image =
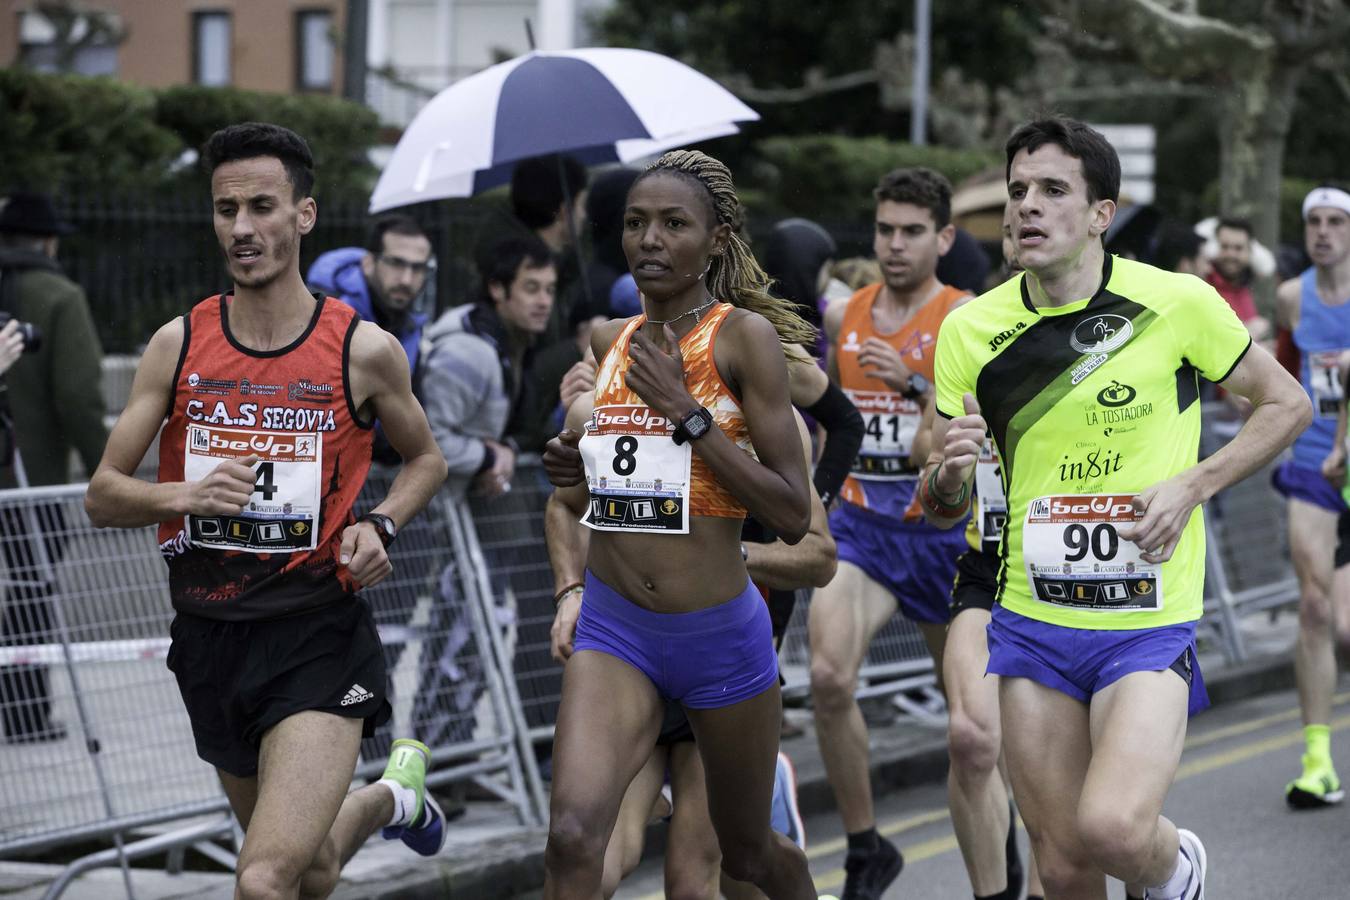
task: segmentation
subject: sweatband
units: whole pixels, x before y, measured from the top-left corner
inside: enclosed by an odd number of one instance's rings
[[[802,410],[818,422],[826,430],[826,437],[813,476],[813,484],[827,509],[844,482],[860,450],[864,436],[864,421],[855,406],[837,385],[831,382],[817,402]]]
[[[1350,215],[1350,193],[1337,188],[1324,186],[1313,189],[1305,198],[1302,205],[1302,217],[1306,221],[1311,210],[1318,207],[1327,207],[1336,209]]]

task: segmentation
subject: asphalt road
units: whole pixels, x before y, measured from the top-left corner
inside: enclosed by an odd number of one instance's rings
[[[1200,715],[1192,723],[1180,770],[1166,806],[1167,816],[1200,834],[1209,857],[1207,896],[1213,900],[1324,900],[1350,897],[1350,807],[1295,813],[1286,809],[1282,786],[1297,773],[1303,742],[1295,694],[1285,691],[1227,705]],[[933,784],[880,798],[877,807],[879,828],[901,848],[908,864],[887,893],[886,898],[959,898],[971,896],[941,786]],[[832,812],[806,821],[810,864],[820,893],[837,893],[842,888],[844,843],[838,818]],[[1332,715],[1333,751],[1341,777],[1350,779],[1350,691],[1339,695]],[[618,898],[657,900],[663,896],[660,859],[646,860],[621,887]],[[1122,886],[1112,882],[1110,897],[1123,898]]]

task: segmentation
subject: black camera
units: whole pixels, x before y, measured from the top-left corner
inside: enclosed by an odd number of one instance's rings
[[[36,352],[41,348],[42,340],[42,334],[40,329],[31,323],[19,322],[18,331],[23,340],[23,352],[28,353]],[[13,317],[9,312],[0,311],[0,328],[4,328]]]

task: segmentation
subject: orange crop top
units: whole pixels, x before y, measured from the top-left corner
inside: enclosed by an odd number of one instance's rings
[[[592,487],[592,494],[625,472],[623,435],[638,434],[655,436],[673,434],[677,425],[646,406],[642,399],[627,386],[625,377],[630,365],[629,343],[634,332],[646,322],[645,314],[630,319],[602,361],[597,374],[594,407],[583,441],[618,435],[612,448],[605,446],[605,452],[616,463],[606,477]],[[709,410],[715,423],[731,440],[748,453],[754,454],[742,409],[718,371],[714,357],[715,336],[735,306],[719,302],[680,342],[685,374],[685,384],[695,401]],[[732,518],[745,518],[746,509],[720,482],[695,451],[690,462],[688,488],[690,515]],[[655,479],[648,477],[633,489],[660,490],[662,481],[659,471]],[[668,478],[683,478],[683,473],[669,473]],[[654,527],[640,530],[674,530]],[[659,516],[662,503],[658,502],[656,511]]]

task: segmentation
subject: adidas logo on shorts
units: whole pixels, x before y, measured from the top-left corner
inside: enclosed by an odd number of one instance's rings
[[[359,684],[353,684],[344,697],[341,702],[341,706],[349,706],[369,700],[374,699],[375,695],[367,690]]]

